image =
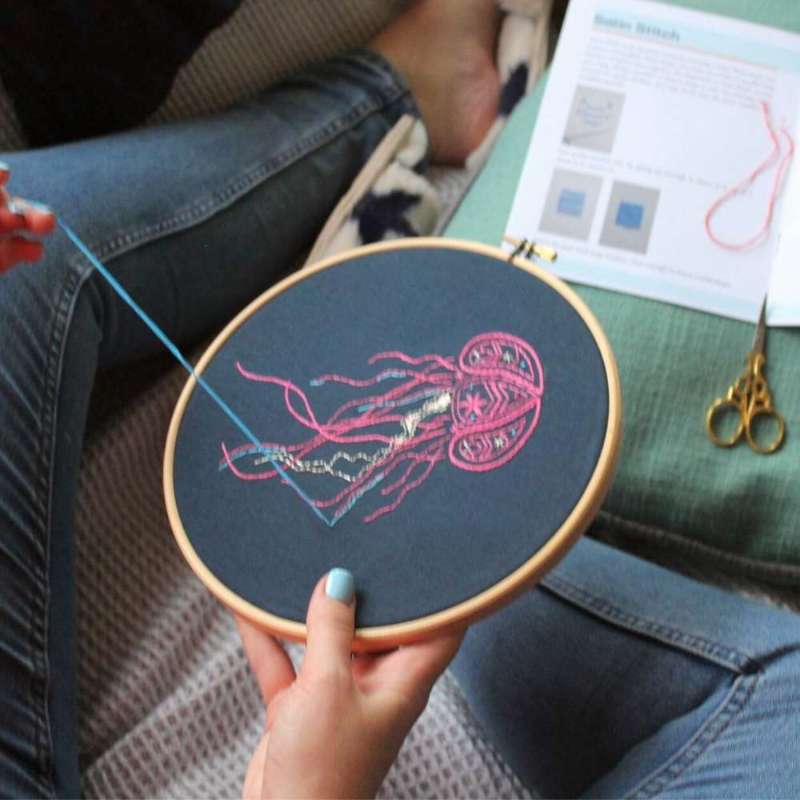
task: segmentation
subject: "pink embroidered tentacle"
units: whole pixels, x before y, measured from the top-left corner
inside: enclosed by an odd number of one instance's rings
[[[383,487],[380,492],[382,496],[387,496],[393,493],[403,485],[417,466],[422,462],[430,462],[431,450],[439,450],[441,447],[441,443],[436,443],[432,447],[427,449],[424,453],[419,453],[409,452],[404,455],[402,460],[410,462],[399,478],[392,483]]]
[[[296,419],[311,429],[315,430],[329,442],[346,444],[351,443],[380,443],[387,444],[391,443],[391,437],[376,433],[368,434],[348,435],[351,431],[361,428],[371,427],[369,420],[346,420],[333,424],[320,424],[314,416],[312,421],[304,422],[301,416],[294,408],[292,404],[292,396],[294,392],[290,392],[289,387],[285,387],[284,401],[288,411]],[[305,397],[300,389],[292,385],[295,390]],[[308,400],[304,401],[308,406]]]
[[[348,437],[344,434],[358,426],[346,423],[341,426],[328,426],[320,424],[306,395],[300,388],[290,381],[266,375],[261,375],[248,371],[237,361],[237,368],[243,376],[250,380],[275,385],[284,388],[284,401],[288,412],[303,426],[316,431],[326,439],[332,442],[341,443],[356,443],[377,442],[387,444],[391,441],[391,437],[375,434]],[[293,395],[298,397],[306,412],[307,417],[295,409],[292,399]]]
[[[407,446],[402,450],[398,450],[396,455],[382,470],[384,481],[400,467],[408,461],[419,461],[427,458],[427,454],[432,451],[442,447],[446,435],[443,431],[439,436],[431,436],[429,440],[430,442],[424,452],[420,453],[414,451],[413,447]],[[386,485],[384,484],[380,494],[387,495],[394,491],[393,484]]]
[[[452,384],[452,378],[446,374],[427,374],[423,372],[416,374],[414,378],[379,395],[374,395],[363,398],[356,398],[346,403],[332,415],[331,421],[336,420],[348,410],[369,405],[385,405],[400,397],[410,401],[409,392],[418,386],[429,384],[449,388]],[[364,412],[366,414],[378,414],[377,407],[374,411]]]
[[[325,508],[340,504],[344,500],[351,495],[355,493],[365,484],[369,483],[373,477],[376,471],[385,471],[388,469],[393,469],[392,465],[396,458],[412,445],[408,442],[404,447],[400,447],[388,456],[386,460],[370,465],[358,479],[350,483],[334,496],[326,500],[317,501],[318,507]]]
[[[413,389],[425,383],[425,379],[415,379],[382,394],[369,396],[365,398],[357,398],[344,404],[331,416],[331,421],[337,421],[343,414],[352,409],[371,405],[376,407],[366,412],[362,412],[361,418],[365,417],[370,418],[378,413],[379,407],[393,401],[397,398],[403,397]]]
[[[377,463],[370,466],[359,479],[349,484],[334,496],[326,500],[319,500],[314,502],[317,507],[322,509],[337,506],[345,505],[351,496],[355,494],[364,486],[372,480],[375,472],[387,469],[387,465],[391,465],[395,459],[393,455],[385,462]],[[337,513],[341,509],[336,509]]]
[[[305,442],[287,446],[264,442],[262,446],[263,450],[274,452],[284,452],[290,454],[299,460],[303,459],[312,451],[327,441],[323,437],[318,436]],[[219,464],[229,466],[244,452],[254,456],[265,455],[262,450],[249,443],[230,450],[226,449],[225,444],[221,443],[223,454]],[[274,468],[261,472],[245,473],[237,468],[233,472],[239,477],[248,476],[246,479],[250,480],[254,479],[263,480],[270,479],[280,474]]]
[[[257,456],[261,451],[250,443],[228,450],[223,442],[220,444],[223,454],[219,462],[220,467],[224,466],[229,467],[240,455],[245,454]],[[233,471],[237,476],[248,475],[248,480],[255,479],[264,480],[275,476],[277,472],[274,468],[269,470],[253,473],[245,473],[237,468]],[[272,445],[264,442],[263,446],[264,450],[289,450],[280,445]]]
[[[397,379],[409,377],[414,377],[417,373],[412,370],[403,370],[387,368],[372,378],[364,379],[357,379],[334,373],[327,373],[319,376],[311,381],[312,386],[318,386],[328,383],[336,383],[350,386],[354,388],[364,388],[376,385],[390,379]]]
[[[397,398],[404,397],[408,403],[408,394],[412,388],[427,382],[437,383],[447,379],[442,377],[427,374],[428,370],[433,369],[435,365],[432,365],[421,372],[411,371],[407,374],[412,376],[410,380],[380,395],[376,395],[366,398],[356,398],[344,404],[331,416],[326,424],[326,430],[330,430],[333,423],[338,421],[348,410],[374,404],[375,408],[362,413],[357,417],[358,427],[368,427],[373,424],[382,424],[393,421],[399,421],[399,417],[389,415],[390,408],[386,406]],[[326,376],[334,378],[342,378],[346,383],[351,380],[340,376]],[[351,424],[346,418],[342,424]]]
[[[417,357],[412,357],[399,351],[388,351],[374,354],[367,362],[371,365],[380,360],[395,359],[407,364],[418,365],[428,362],[434,362],[446,369],[451,370],[455,370],[454,359],[451,357],[444,358],[435,354],[430,354]]]
[[[304,392],[298,387],[293,382],[273,376],[259,374],[246,370],[237,360],[236,367],[242,376],[251,381],[265,383],[278,386],[284,388],[285,398],[293,393],[298,395],[306,410],[308,417],[304,417],[300,414],[287,402],[287,409],[294,418],[304,426],[310,429],[319,430],[319,424],[316,419],[310,404]]]
[[[363,522],[370,523],[384,515],[393,512],[402,502],[408,493],[422,484],[428,477],[437,463],[443,460],[445,456],[432,457],[423,474],[418,478],[404,486],[396,499],[392,503],[387,505],[364,517]]]
[[[376,471],[383,472],[384,477],[392,473],[397,467],[400,459],[409,450],[420,443],[420,440],[409,441],[400,446],[384,461],[370,466],[358,480],[351,483],[334,496],[326,500],[314,501],[318,508],[326,508],[340,504],[366,484],[371,481]],[[443,427],[439,432],[431,432],[421,440],[425,442],[444,438],[446,434]]]
[[[365,388],[391,379],[410,378],[418,377],[426,374],[433,370],[436,365],[431,364],[422,371],[402,368],[392,368],[388,367],[374,377],[366,379],[357,379],[336,373],[329,373],[319,376],[311,381],[312,386],[318,386],[329,382],[342,384],[351,386],[355,388]]]
[[[224,460],[231,472],[239,479],[248,481],[255,480],[261,480],[270,478],[278,473],[273,469],[263,473],[248,473],[240,471],[235,465],[224,443],[221,446]]]

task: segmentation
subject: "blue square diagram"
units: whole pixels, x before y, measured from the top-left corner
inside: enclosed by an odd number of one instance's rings
[[[634,230],[640,229],[642,225],[644,213],[644,208],[641,204],[625,202],[620,202],[615,221],[616,225],[622,227]]]
[[[586,198],[586,193],[569,189],[562,189],[558,197],[557,210],[558,213],[578,217],[582,216]]]

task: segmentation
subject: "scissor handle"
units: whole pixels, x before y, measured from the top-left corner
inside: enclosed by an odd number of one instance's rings
[[[785,422],[783,417],[774,409],[768,385],[763,370],[765,363],[765,359],[762,353],[751,353],[748,358],[748,365],[752,372],[752,379],[749,386],[750,394],[745,399],[746,405],[742,413],[746,439],[752,450],[761,454],[769,454],[775,452],[782,444],[785,433]],[[777,427],[775,438],[766,445],[762,445],[753,434],[754,422],[759,417],[772,419]]]
[[[772,408],[771,405],[752,408],[746,415],[744,422],[744,429],[747,442],[753,451],[762,454],[769,454],[775,452],[781,445],[783,441],[785,433],[785,422],[783,416]],[[772,419],[777,426],[777,431],[774,439],[768,445],[762,445],[753,435],[753,423],[759,417],[766,417]]]
[[[715,399],[708,408],[705,422],[707,435],[712,442],[719,447],[731,447],[739,441],[745,429],[745,417],[741,402],[735,398],[733,392],[729,391],[726,397],[720,397]],[[738,423],[735,431],[731,436],[724,438],[719,435],[715,428],[715,421],[719,422],[720,418],[730,413],[729,409],[733,409],[738,417]]]

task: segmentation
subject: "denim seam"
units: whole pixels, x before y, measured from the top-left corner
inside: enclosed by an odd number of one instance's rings
[[[27,630],[28,634],[28,656],[33,676],[28,686],[29,707],[32,711],[32,742],[38,771],[35,778],[40,796],[54,796],[54,785],[51,779],[49,786],[43,779],[44,774],[52,776],[48,745],[49,739],[49,726],[47,706],[47,690],[49,669],[45,644],[47,640],[47,594],[43,591],[33,597],[28,610]],[[31,543],[35,549],[36,559],[29,565],[32,581],[45,589],[48,585],[49,553],[46,537],[34,537]],[[46,483],[40,479],[33,487],[33,509],[35,516],[34,524],[39,531],[46,527],[46,505],[43,496],[46,492]],[[40,467],[37,471],[38,476],[46,475],[47,457],[40,443],[38,463]],[[47,368],[41,372],[41,391],[39,396],[45,398],[47,390]],[[43,419],[46,402],[38,407],[38,419]],[[45,428],[43,422],[40,429],[40,438]]]
[[[735,649],[696,635],[692,635],[623,610],[575,585],[561,577],[551,573],[542,582],[543,587],[574,602],[600,617],[619,626],[648,636],[667,645],[676,646],[687,652],[710,660],[737,673],[746,672],[753,663],[753,658]]]
[[[754,693],[760,676],[756,674],[737,678],[732,689],[723,702],[686,744],[655,772],[648,776],[629,792],[625,797],[632,798],[650,798],[663,791],[674,782],[705,753],[708,749],[726,730],[735,716],[741,712]]]
[[[39,596],[43,599],[38,605],[32,604],[32,628],[33,662],[39,667],[34,669],[34,674],[41,675],[33,703],[37,721],[35,744],[41,776],[46,776],[47,785],[43,795],[55,797],[55,765],[52,758],[53,738],[47,698],[50,681],[50,668],[47,646],[49,627],[50,584],[49,580],[52,497],[56,422],[57,418],[56,394],[61,375],[68,323],[71,318],[75,300],[85,279],[78,271],[68,270],[55,306],[49,336],[47,363],[43,378],[43,405],[41,412],[42,425],[40,450],[41,476],[36,494],[37,508],[44,522],[43,551],[43,563],[39,572],[39,578],[45,590]]]
[[[221,189],[177,211],[173,215],[148,226],[133,228],[99,244],[90,244],[90,248],[101,260],[116,257],[137,246],[157,238],[189,228],[198,222],[207,219],[236,202],[257,186],[272,178],[280,171],[333,141],[342,131],[357,126],[373,115],[400,99],[407,90],[398,88],[394,94],[387,95],[383,102],[379,103],[372,99],[365,100],[354,106],[345,115],[341,116],[304,138],[299,139],[293,145],[264,163],[243,172]]]

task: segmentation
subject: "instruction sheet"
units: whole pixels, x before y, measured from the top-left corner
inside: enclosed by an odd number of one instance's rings
[[[763,298],[768,295],[768,322],[773,325],[800,325],[800,151],[800,54],[800,36],[727,18],[683,9],[648,0],[573,0],[569,7],[506,230],[508,237],[531,239],[558,249],[553,271],[567,279],[749,321],[756,320]]]

